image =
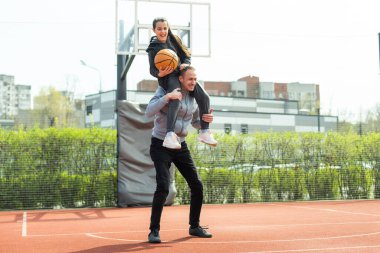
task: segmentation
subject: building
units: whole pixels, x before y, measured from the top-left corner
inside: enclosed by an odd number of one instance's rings
[[[85,127],[97,126],[105,128],[116,128],[117,115],[116,114],[116,90],[110,90],[112,91],[98,93],[85,96]]]
[[[0,75],[0,118],[7,119],[11,119],[15,117],[20,109],[24,110],[31,109],[31,86],[27,85],[16,85],[15,82],[14,76],[6,75]]]
[[[302,113],[318,115],[320,100],[319,84],[315,84],[294,82],[288,83],[266,82],[260,82],[259,77],[253,76],[246,76],[232,82],[218,81],[199,81],[210,95],[234,97],[242,97],[259,99],[280,100],[297,100]],[[154,91],[157,87],[157,82],[154,80],[141,80],[137,86],[137,90],[142,91]]]
[[[220,96],[211,95],[211,106],[214,110],[215,119],[212,126],[213,131],[232,133],[249,133],[259,131],[285,131],[308,132],[318,132],[337,131],[338,123],[338,117],[334,116],[318,115],[304,115],[300,110],[298,101],[294,100],[274,99],[265,99],[242,97]],[[116,90],[100,93],[86,96],[85,102],[86,106],[86,126],[96,126],[116,128]],[[127,99],[141,104],[147,104],[154,94],[154,91],[127,91]]]
[[[34,97],[34,110],[22,110],[21,112],[23,117],[17,117],[17,124],[21,124],[27,127],[37,126],[41,128],[49,127],[53,126],[58,127],[73,127],[84,128],[84,100],[74,98],[74,93],[70,91],[57,91],[54,87],[50,87],[49,89],[42,92],[38,95]]]
[[[295,82],[290,83],[264,82],[260,81],[259,77],[249,75],[232,82],[218,81],[199,81],[209,94],[211,98],[211,105],[214,110],[215,118],[213,125],[213,130],[231,133],[246,133],[258,131],[275,131],[318,132],[337,131],[338,123],[338,117],[334,116],[320,115],[319,112],[320,96],[318,84],[310,84]],[[115,101],[116,95],[116,91],[111,91],[90,95],[86,97],[86,126],[92,125],[96,125],[104,127],[116,127],[116,105]],[[141,104],[147,104],[153,95],[158,85],[157,80],[142,80],[137,85],[137,91],[127,91],[127,99]]]
[[[16,104],[18,108],[18,110],[27,110],[31,109],[31,86],[29,85],[16,85]]]

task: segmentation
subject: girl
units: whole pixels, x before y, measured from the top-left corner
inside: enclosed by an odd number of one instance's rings
[[[149,57],[150,71],[151,75],[157,78],[159,85],[168,93],[180,89],[180,84],[178,79],[179,71],[183,69],[191,64],[191,55],[187,47],[182,42],[179,37],[173,34],[166,19],[161,17],[153,20],[153,32],[157,35],[152,37],[149,45],[146,51],[147,51]],[[180,99],[171,99],[169,103],[167,114],[167,133],[162,146],[172,149],[180,149],[181,145],[179,142],[174,128],[180,104]],[[176,70],[169,66],[163,69],[157,69],[154,63],[155,55],[162,49],[170,49],[177,53],[179,60]],[[207,93],[198,82],[194,90],[191,94],[195,99],[199,107],[200,117],[202,119],[202,115],[210,113],[210,101]],[[217,142],[209,129],[209,123],[202,120],[200,134],[197,136],[197,140],[212,146],[216,146]]]

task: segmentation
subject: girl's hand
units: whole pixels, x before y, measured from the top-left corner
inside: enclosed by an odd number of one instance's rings
[[[202,120],[208,123],[212,123],[213,121],[213,113],[212,115],[213,109],[210,109],[210,113],[208,114],[203,114],[202,116]]]
[[[186,67],[191,66],[188,64],[181,64],[180,66],[180,70],[184,69]]]
[[[163,77],[173,72],[174,71],[173,67],[172,67],[169,65],[165,68],[160,69],[158,75],[159,77]]]

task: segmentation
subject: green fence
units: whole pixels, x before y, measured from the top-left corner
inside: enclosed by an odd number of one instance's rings
[[[208,147],[195,141],[196,134],[190,135],[187,140],[202,179],[204,185],[205,203],[242,203],[264,201],[318,200],[333,199],[367,199],[380,198],[380,133],[370,133],[365,135],[330,133],[274,133],[266,132],[241,135],[217,135],[220,144],[215,148]],[[51,129],[40,129],[13,131],[0,129],[0,210],[51,208],[95,207],[116,206],[117,191],[116,131],[107,129]],[[188,188],[182,177],[176,172],[177,204],[189,204],[189,193]]]
[[[51,128],[42,130],[38,129],[26,131],[12,131],[0,130],[0,209],[68,208],[90,206],[115,206],[116,186],[116,131],[97,129],[59,129]]]
[[[266,132],[249,135],[223,136],[216,137],[220,140],[218,147],[214,149],[208,148],[195,143],[192,135],[191,147],[204,184],[206,203],[242,203],[262,201],[320,200],[355,199],[367,199],[380,198],[380,133],[372,133],[365,135],[330,133],[325,134],[317,133],[270,133]],[[177,172],[176,177],[176,183],[179,190],[178,203],[189,203],[189,193],[184,181]]]

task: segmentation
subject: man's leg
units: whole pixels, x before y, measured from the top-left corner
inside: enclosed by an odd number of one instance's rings
[[[189,222],[190,226],[189,233],[196,236],[203,237],[212,237],[212,235],[205,230],[200,225],[200,216],[203,200],[203,185],[199,177],[195,166],[189,150],[188,149],[186,142],[182,142],[182,148],[180,152],[176,155],[173,161],[179,171],[185,179],[190,188],[191,194],[190,207]]]
[[[150,229],[160,229],[160,223],[163,207],[169,192],[170,176],[169,168],[171,163],[158,161],[153,161],[156,169],[156,178],[157,186],[154,195],[152,205],[151,221],[150,225]]]
[[[169,192],[170,178],[170,170],[169,172],[170,164],[170,156],[167,151],[162,145],[163,141],[153,137],[150,149],[150,154],[155,166],[156,174],[156,180],[157,186],[154,195],[152,204],[150,224],[150,228],[151,232],[148,237],[149,242],[156,243],[161,242],[159,235],[161,215],[162,215],[163,207]]]

